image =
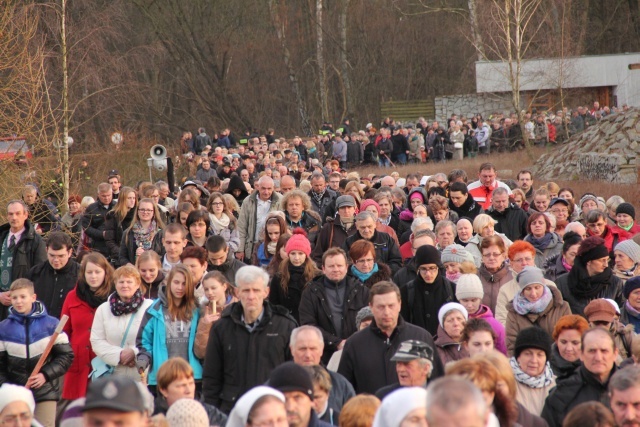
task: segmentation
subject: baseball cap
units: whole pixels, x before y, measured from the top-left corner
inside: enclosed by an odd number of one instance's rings
[[[408,340],[401,343],[398,349],[390,360],[393,361],[407,362],[418,359],[427,359],[433,362],[434,355],[434,351],[431,346],[424,342],[416,340]]]
[[[109,409],[120,412],[145,412],[145,404],[144,399],[135,381],[127,377],[115,375],[104,377],[90,383],[88,388],[83,412],[93,409]]]

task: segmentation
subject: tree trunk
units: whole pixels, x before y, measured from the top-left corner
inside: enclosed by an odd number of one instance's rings
[[[340,52],[341,76],[344,87],[345,97],[346,101],[343,107],[346,111],[347,116],[350,118],[354,112],[352,108],[352,93],[349,69],[350,65],[348,61],[347,48],[347,17],[349,4],[349,0],[342,0],[342,8],[340,12],[339,22],[340,42],[341,45]]]
[[[318,68],[320,72],[319,85],[321,109],[321,117],[323,122],[327,122],[329,117],[328,106],[328,101],[326,69],[324,58],[323,27],[322,29],[323,11],[323,0],[316,0],[316,57]]]
[[[471,26],[472,38],[474,41],[476,48],[478,61],[484,60],[486,59],[486,55],[482,38],[479,28],[477,19],[476,0],[468,0],[469,16]]]
[[[69,110],[68,64],[66,26],[66,6],[67,0],[61,0],[60,30],[62,65],[63,83],[62,87],[63,127],[63,135],[61,143],[62,151],[62,174],[63,196],[61,207],[64,214],[68,209],[70,180],[69,157],[69,127],[70,123]]]
[[[276,0],[268,0],[269,10],[273,24],[275,28],[278,39],[281,43],[283,54],[283,58],[288,71],[289,78],[291,82],[292,89],[295,94],[298,112],[299,113],[302,125],[302,129],[306,136],[312,136],[312,131],[308,115],[302,95],[296,73],[291,61],[291,56],[287,44],[285,30],[282,24],[278,13]]]

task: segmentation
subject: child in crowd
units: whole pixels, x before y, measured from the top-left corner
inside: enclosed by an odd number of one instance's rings
[[[34,284],[30,280],[22,278],[14,281],[10,288],[11,305],[8,318],[0,323],[0,386],[6,383],[22,385],[32,390],[36,404],[34,416],[43,426],[54,427],[55,423],[57,402],[61,396],[59,380],[67,371],[71,365],[74,357],[67,335],[63,332],[59,334],[52,349],[39,373],[32,376],[32,371],[38,362],[60,320],[46,314],[46,309],[34,292]],[[29,355],[29,359],[25,361],[25,355]]]

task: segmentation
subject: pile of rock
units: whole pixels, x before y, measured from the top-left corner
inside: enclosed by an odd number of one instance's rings
[[[548,154],[541,156],[535,164],[536,176],[544,180],[577,180],[581,179],[600,180],[615,183],[635,184],[638,180],[637,168],[640,164],[640,109],[634,108],[623,114],[619,114],[606,117],[597,124],[574,136],[565,144]]]

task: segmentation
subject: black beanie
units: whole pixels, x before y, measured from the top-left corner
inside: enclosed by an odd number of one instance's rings
[[[624,202],[617,206],[616,211],[615,210],[616,215],[622,213],[622,214],[626,214],[630,216],[635,220],[635,209],[633,205],[629,203]]]
[[[298,391],[308,396],[313,402],[314,396],[314,389],[311,376],[305,368],[293,362],[286,362],[276,367],[271,373],[267,385],[281,392]]]
[[[640,276],[636,276],[628,279],[625,283],[623,289],[623,295],[625,299],[629,298],[630,293],[639,288],[640,288]]]
[[[416,254],[414,258],[416,267],[427,264],[434,264],[441,268],[441,255],[439,251],[433,246],[429,245],[423,245],[417,249]]]
[[[546,356],[546,360],[550,361],[552,341],[551,336],[546,331],[539,327],[534,326],[521,330],[517,335],[515,343],[514,355],[517,359],[521,353],[523,351],[528,348],[535,348],[544,351]]]
[[[605,240],[598,236],[592,236],[583,240],[580,245],[577,255],[584,264],[585,265],[590,261],[603,258],[609,256],[609,252],[605,245]]]

